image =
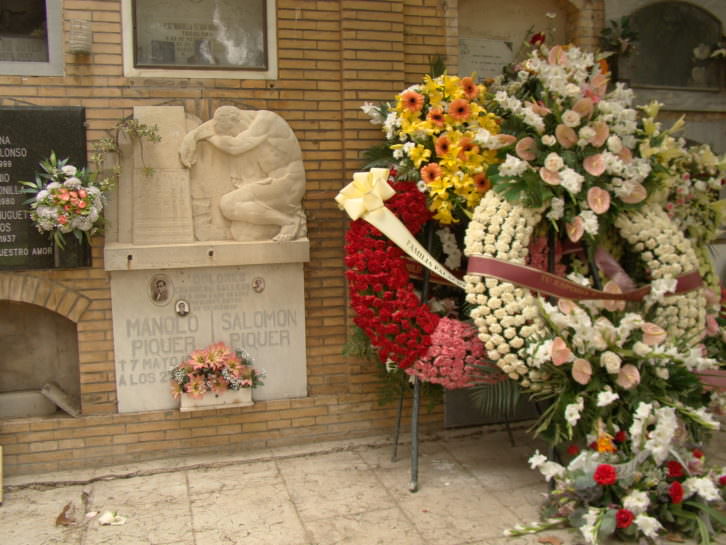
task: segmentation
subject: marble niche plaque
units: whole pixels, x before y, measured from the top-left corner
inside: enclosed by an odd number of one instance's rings
[[[463,77],[475,72],[479,80],[496,77],[501,74],[502,68],[511,62],[514,56],[513,43],[509,41],[498,40],[485,38],[461,37],[459,41],[460,50],[459,67],[459,72]]]
[[[214,342],[224,342],[234,348],[243,348],[253,357],[256,367],[266,373],[265,384],[252,392],[256,401],[307,396],[304,298],[302,263],[283,263],[285,264],[111,272],[118,409],[120,413],[173,409],[179,405],[171,396],[168,369],[188,356],[192,350],[203,348]]]

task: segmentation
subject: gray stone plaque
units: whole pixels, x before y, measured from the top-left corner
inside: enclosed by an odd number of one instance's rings
[[[168,369],[188,356],[190,352],[221,341],[236,349],[244,349],[254,358],[256,368],[266,372],[265,385],[253,391],[253,398],[260,400],[307,396],[304,299],[302,263],[232,267],[173,269],[161,271],[115,271],[111,273],[117,393],[120,413],[177,408],[178,402],[171,397]]]

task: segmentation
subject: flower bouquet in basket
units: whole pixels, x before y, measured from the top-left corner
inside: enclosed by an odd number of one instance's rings
[[[39,163],[43,171],[37,174],[34,181],[21,181],[25,193],[33,195],[28,201],[32,210],[31,217],[39,231],[51,233],[54,242],[59,248],[64,248],[64,235],[72,233],[80,242],[84,238],[89,239],[93,235],[101,231],[103,226],[103,218],[101,214],[104,204],[104,195],[112,187],[112,181],[108,178],[98,178],[96,174],[67,163],[68,159],[58,160],[53,151],[49,157]]]
[[[239,391],[245,389],[252,389],[263,384],[264,373],[252,366],[252,357],[243,350],[234,350],[220,342],[191,353],[188,359],[174,366],[170,370],[172,395],[176,399],[183,395],[195,399],[201,399],[208,393],[217,396],[228,391]]]

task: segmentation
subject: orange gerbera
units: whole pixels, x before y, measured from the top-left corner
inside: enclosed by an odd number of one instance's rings
[[[491,187],[491,181],[486,177],[484,173],[478,173],[473,176],[473,182],[476,189],[479,193],[486,193]]]
[[[460,98],[455,100],[450,104],[449,109],[449,114],[455,119],[459,121],[464,121],[471,115],[471,110],[469,102],[466,99]]]
[[[408,110],[412,112],[416,112],[421,110],[424,104],[424,98],[421,94],[411,90],[404,92],[401,97],[401,101],[404,107]]]
[[[471,77],[464,77],[461,81],[461,85],[463,89],[466,96],[471,100],[477,97],[479,90],[476,84]]]
[[[460,158],[463,159],[466,153],[474,152],[474,153],[478,152],[479,148],[470,137],[464,137],[459,141],[459,145],[461,149]]]
[[[442,108],[435,107],[437,108],[431,108],[426,118],[434,125],[438,127],[443,127],[445,124],[445,119]]]
[[[441,135],[435,142],[435,148],[436,154],[440,157],[444,156],[449,152],[450,148],[450,143],[449,138],[445,135]]]
[[[597,438],[596,445],[597,451],[600,452],[613,453],[617,451],[617,449],[612,440],[612,438],[608,433],[603,433]]]
[[[440,177],[442,173],[442,170],[438,163],[430,163],[421,168],[420,172],[422,180],[427,183],[431,183]]]

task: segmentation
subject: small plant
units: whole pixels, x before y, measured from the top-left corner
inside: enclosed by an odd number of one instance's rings
[[[141,123],[137,120],[132,118],[128,118],[118,122],[114,128],[114,135],[97,140],[94,144],[94,148],[91,158],[98,172],[103,171],[105,164],[105,157],[107,153],[119,153],[119,140],[122,134],[130,140],[145,140],[152,143],[156,143],[161,141],[158,126],[151,126]],[[119,172],[119,167],[117,166],[112,169],[110,176],[115,182],[118,178]],[[149,167],[144,167],[144,175],[149,176],[153,174],[153,169]],[[143,162],[143,145],[141,150]]]
[[[627,56],[633,51],[635,42],[638,40],[638,33],[631,28],[630,24],[630,20],[627,16],[623,16],[619,21],[611,20],[608,26],[601,31],[600,38],[600,46],[604,52],[623,57]]]

